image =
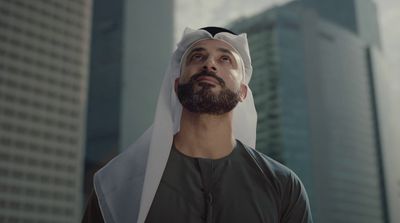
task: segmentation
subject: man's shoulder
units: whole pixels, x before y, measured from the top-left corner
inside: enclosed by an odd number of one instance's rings
[[[263,174],[266,181],[266,185],[270,188],[274,188],[276,194],[278,199],[279,205],[282,215],[282,222],[297,222],[312,223],[312,218],[307,194],[301,181],[297,175],[289,168],[259,151],[244,145],[245,149],[253,159]]]
[[[94,176],[94,185],[97,190],[101,187],[105,193],[114,190],[124,184],[131,179],[142,179],[144,176],[148,153],[148,142],[140,143],[136,142],[130,146],[121,153],[108,162],[108,163],[96,172]]]
[[[132,177],[128,174],[133,174],[134,177],[138,173],[133,173],[129,171],[140,171],[145,167],[149,150],[150,140],[150,136],[152,132],[152,127],[150,127],[138,140],[112,159],[95,174],[98,175],[107,175],[114,176],[117,172],[119,177],[124,174],[121,173],[126,173],[126,177]]]
[[[265,177],[272,181],[279,184],[296,183],[296,184],[300,183],[300,180],[296,174],[291,169],[277,161],[265,154],[248,146],[244,144],[243,145],[244,147],[253,159],[260,170],[261,170]]]

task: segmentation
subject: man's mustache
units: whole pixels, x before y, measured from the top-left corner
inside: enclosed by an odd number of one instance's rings
[[[217,76],[215,72],[211,71],[204,70],[202,71],[197,73],[193,75],[190,79],[190,83],[195,83],[195,81],[196,81],[201,77],[206,76],[215,78],[222,87],[226,86],[225,85],[225,83],[223,79]]]

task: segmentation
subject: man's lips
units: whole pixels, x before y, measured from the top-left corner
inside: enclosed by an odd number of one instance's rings
[[[214,86],[220,85],[221,87],[225,87],[225,83],[223,79],[217,76],[215,72],[203,70],[203,71],[200,72],[195,74],[190,78],[190,82],[192,82],[192,84],[199,83],[205,83]]]
[[[196,81],[201,82],[205,82],[215,85],[219,85],[218,79],[217,81],[215,78],[208,76],[200,76],[200,77],[196,79]]]

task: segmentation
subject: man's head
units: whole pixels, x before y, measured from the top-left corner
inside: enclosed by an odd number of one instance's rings
[[[225,41],[217,39],[203,39],[192,44],[183,55],[181,62],[181,70],[180,77],[175,80],[175,90],[183,107],[191,112],[198,113],[204,113],[216,115],[220,115],[231,111],[236,106],[238,102],[243,101],[247,93],[247,86],[244,82],[244,67],[242,59],[237,50]]]
[[[183,111],[188,111],[188,109],[183,110],[183,107],[177,95],[179,84],[187,84],[191,77],[198,73],[199,67],[192,70],[184,61],[192,48],[204,43],[203,40],[218,40],[222,43],[226,43],[228,48],[240,56],[239,66],[228,70],[228,72],[221,72],[220,66],[216,67],[216,79],[209,79],[208,86],[206,80],[199,81],[199,79],[196,80],[193,88],[193,92],[201,90],[205,93],[211,93],[212,96],[219,95],[222,89],[215,81],[221,78],[225,84],[225,88],[235,93],[240,92],[239,103],[234,107],[233,111],[225,113],[232,117],[233,129],[236,137],[251,146],[255,147],[255,142],[257,115],[251,90],[248,86],[251,79],[252,73],[251,59],[247,37],[246,33],[236,34],[226,29],[215,27],[209,27],[196,30],[188,28],[185,29],[182,37],[173,53],[162,84],[158,100],[153,130],[157,140],[166,134],[175,134],[180,130]],[[242,75],[234,75],[232,80],[232,76],[224,76],[224,74],[232,74],[238,72]],[[209,71],[207,74],[212,75]],[[213,108],[216,106],[208,106]],[[208,70],[213,70],[209,67]]]

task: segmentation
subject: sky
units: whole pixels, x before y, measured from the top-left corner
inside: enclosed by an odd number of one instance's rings
[[[388,170],[388,174],[389,195],[392,209],[391,214],[392,219],[400,220],[400,212],[394,211],[400,207],[400,166],[399,162],[400,156],[400,151],[399,147],[400,143],[400,43],[400,30],[398,27],[400,24],[400,0],[373,0],[377,6],[378,12],[378,20],[380,27],[385,65],[384,69],[385,73],[383,77],[384,81],[383,86],[388,93],[385,97],[386,102],[384,110],[385,116],[389,116],[391,121],[386,123],[384,135],[385,134],[387,144],[385,156],[386,169]],[[217,26],[223,26],[238,18],[251,16],[271,7],[280,5],[290,1],[286,0],[205,0],[201,1],[191,0],[175,0],[175,42],[179,40],[185,27],[198,28],[212,25]]]

